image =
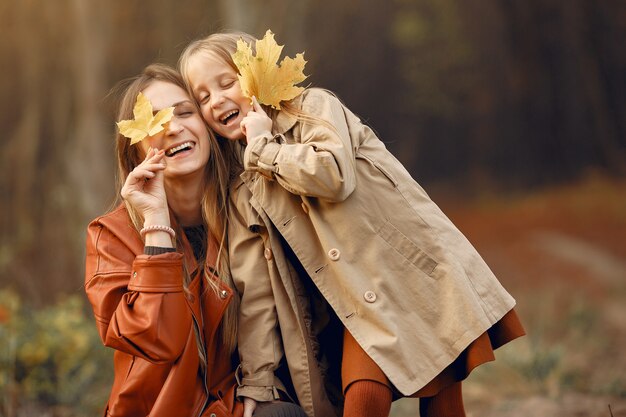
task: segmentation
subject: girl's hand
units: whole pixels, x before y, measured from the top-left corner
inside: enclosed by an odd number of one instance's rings
[[[124,200],[144,217],[146,225],[155,223],[169,225],[169,215],[168,208],[164,186],[164,172],[165,167],[164,158],[164,151],[150,148],[143,162],[134,168],[127,177],[121,191],[121,195]]]
[[[273,122],[267,115],[255,97],[252,98],[253,104],[253,109],[244,117],[240,123],[240,128],[242,132],[246,137],[249,145],[251,141],[265,134],[271,135],[271,131]]]
[[[257,404],[256,400],[252,399],[253,398],[244,397],[243,402],[244,406],[244,410],[243,417],[252,417],[254,411],[255,411]]]

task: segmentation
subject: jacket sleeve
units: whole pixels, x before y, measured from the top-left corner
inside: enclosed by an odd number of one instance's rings
[[[340,101],[330,93],[317,89],[307,91],[302,103],[302,111],[329,124],[316,122],[311,123],[299,122],[293,127],[295,143],[288,143],[279,135],[273,136],[262,136],[252,140],[245,150],[244,157],[244,166],[246,170],[258,171],[267,176],[274,178],[286,189],[295,194],[319,198],[335,202],[343,201],[351,194],[355,186],[355,155],[344,108]],[[299,133],[295,132],[299,128]]]
[[[141,254],[137,256],[108,228],[96,220],[89,225],[87,236],[85,290],[93,309],[99,333],[104,345],[126,353],[140,357],[154,363],[166,363],[175,361],[182,353],[192,327],[192,315],[186,304],[183,290],[182,255],[178,253],[169,253],[153,256]]]
[[[268,261],[264,255],[265,248],[263,234],[251,231],[258,225],[251,225],[247,219],[254,215],[251,207],[242,207],[242,213],[231,202],[229,225],[229,255],[232,278],[241,296],[239,323],[238,344],[243,378],[239,382],[237,395],[252,398],[258,401],[271,401],[279,398],[277,389],[283,386],[274,374],[283,355],[275,305],[268,267]]]

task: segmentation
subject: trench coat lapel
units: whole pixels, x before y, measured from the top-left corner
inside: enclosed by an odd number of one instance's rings
[[[264,193],[262,189],[264,187],[263,180],[257,176],[252,172],[243,172],[240,177],[244,184],[249,188],[251,195],[249,202],[250,206],[254,208],[260,219],[260,226],[267,227],[270,238],[270,242],[274,242],[278,241],[278,234],[273,228],[272,220],[264,209],[264,204],[259,200],[263,198]],[[294,312],[298,312],[297,299],[294,287],[290,280],[292,278],[286,274],[279,274],[282,285],[289,298],[290,304]],[[279,270],[288,271],[287,263],[283,264],[286,261],[281,247],[272,247],[271,250],[281,256],[274,256],[274,262],[280,263]]]

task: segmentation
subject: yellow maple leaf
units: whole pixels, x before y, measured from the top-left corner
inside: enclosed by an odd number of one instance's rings
[[[120,133],[131,140],[131,145],[141,141],[147,137],[153,136],[164,129],[164,125],[172,119],[173,115],[174,107],[168,107],[161,110],[154,115],[152,105],[141,91],[138,95],[133,111],[134,119],[130,120],[123,120],[117,123]]]
[[[305,88],[295,86],[307,78],[303,72],[306,62],[303,57],[303,53],[298,53],[295,58],[285,57],[280,64],[277,64],[284,46],[277,44],[271,31],[268,29],[263,39],[256,41],[256,55],[252,55],[252,46],[241,39],[237,42],[237,50],[232,56],[233,60],[239,71],[238,77],[243,94],[247,97],[255,96],[261,104],[269,105],[276,109],[281,110],[280,102],[291,100],[300,94]]]

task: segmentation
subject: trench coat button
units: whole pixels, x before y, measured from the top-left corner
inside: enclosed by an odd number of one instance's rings
[[[377,298],[376,294],[372,291],[366,291],[364,294],[364,298],[367,302],[371,303],[375,302]]]
[[[339,250],[335,248],[333,248],[329,250],[328,255],[331,260],[335,261],[339,260],[341,254]]]
[[[220,298],[223,299],[227,298],[228,292],[225,290],[221,290],[219,293]]]
[[[309,213],[309,209],[307,205],[303,202],[301,204],[302,210],[303,210],[305,214],[308,214]]]
[[[135,278],[137,277],[137,273],[135,270],[132,275],[134,279]]]
[[[265,248],[264,255],[264,256],[268,261],[271,260],[272,260],[273,256],[272,250],[269,248]]]
[[[211,413],[209,417],[217,417],[215,413]]]

